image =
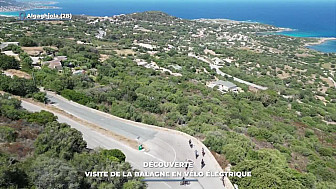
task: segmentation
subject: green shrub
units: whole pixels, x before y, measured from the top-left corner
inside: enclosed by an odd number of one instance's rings
[[[314,131],[310,129],[306,129],[305,132],[305,137],[307,137],[310,138],[308,137],[314,136]]]
[[[34,93],[33,95],[33,99],[34,99],[40,102],[44,103],[48,102],[47,101],[46,93],[44,92],[37,92],[39,93]]]
[[[317,151],[323,156],[332,156],[333,152],[333,150],[329,148],[325,147],[319,147]]]
[[[28,114],[26,114],[25,119],[26,117],[27,121],[41,124],[45,125],[46,124],[57,120],[57,116],[53,116],[55,115],[47,111],[43,110],[39,111],[41,112],[36,112]]]
[[[2,90],[9,93],[20,96],[25,96],[29,94],[32,94],[39,91],[32,80],[22,79],[24,78],[19,78],[14,76],[13,78],[4,75],[0,75],[0,90]]]
[[[125,162],[126,157],[124,153],[118,149],[113,149],[109,150],[105,149],[100,151],[101,156],[108,159],[113,160],[114,160],[116,157],[117,161],[121,162]]]
[[[72,159],[75,153],[81,153],[86,147],[86,143],[82,137],[82,133],[72,128],[67,124],[55,122],[47,123],[43,132],[38,137],[35,142],[35,154],[39,155],[44,153],[50,157],[56,157],[68,160]]]
[[[1,64],[0,65],[0,69],[6,70],[9,69],[18,69],[20,68],[20,64],[14,57],[8,56],[4,54],[0,53],[0,60]]]
[[[235,164],[233,165],[237,164],[243,160],[246,156],[246,151],[242,148],[234,144],[227,144],[229,145],[225,145],[222,150],[222,153],[225,154],[226,159],[230,161],[230,163]]]
[[[66,89],[62,91],[61,90],[61,95],[66,98],[70,100],[74,101],[80,104],[85,105],[91,101],[91,98],[80,92],[74,91],[75,90]]]
[[[6,126],[0,126],[0,142],[15,142],[15,141],[17,137],[17,132],[13,128]]]

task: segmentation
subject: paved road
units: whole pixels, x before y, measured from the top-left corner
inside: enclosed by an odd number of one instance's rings
[[[163,169],[147,168],[143,168],[143,162],[181,162],[189,159],[195,162],[195,167],[192,169],[188,169],[188,172],[192,170],[197,172],[201,171],[205,173],[207,171],[223,171],[217,162],[205,146],[194,138],[183,133],[176,131],[156,127],[134,122],[109,115],[69,101],[57,95],[48,92],[48,97],[53,103],[53,105],[81,119],[99,126],[127,138],[135,140],[140,137],[139,141],[146,146],[147,151],[139,151],[135,149],[94,130],[64,116],[54,112],[53,113],[58,116],[60,122],[65,122],[83,133],[83,137],[88,142],[88,147],[93,148],[99,147],[108,149],[115,148],[121,149],[127,156],[126,160],[130,162],[134,168],[144,171],[162,171],[171,172],[173,171],[184,172],[185,168],[167,168]],[[198,182],[193,182],[188,186],[180,186],[178,182],[148,182],[150,188],[156,189],[157,188],[163,189],[167,188],[191,188],[195,189],[202,188],[216,189],[224,188],[219,177],[186,177],[186,179],[198,179]],[[206,154],[204,158],[206,165],[202,170],[200,166],[200,157],[196,161],[194,154],[196,148],[199,152],[203,146],[206,150]],[[24,101],[21,106],[31,111],[39,111],[43,108],[34,105]],[[192,150],[188,144],[188,139],[192,139],[195,146]]]
[[[233,80],[246,85],[251,86],[258,89],[262,90],[266,90],[269,88],[261,86],[244,80],[234,77],[221,71],[220,69],[222,66],[215,65],[212,60],[199,56],[194,55],[196,54],[189,53],[188,56],[195,58],[204,62],[208,63],[211,69],[215,69],[217,73],[218,74],[223,76],[232,77],[233,79]]]
[[[233,80],[246,85],[251,86],[258,89],[262,90],[266,90],[269,88],[265,87],[258,85],[252,83],[235,77],[233,77],[232,76],[221,71],[220,68],[223,66],[218,66],[213,64],[209,64],[211,69],[215,69],[217,73],[218,74],[224,76],[232,77],[233,78]]]
[[[336,87],[336,83],[333,78],[329,77],[327,78],[332,81],[334,85],[335,89]]]

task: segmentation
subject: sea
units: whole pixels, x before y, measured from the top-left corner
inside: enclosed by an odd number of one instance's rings
[[[74,15],[111,16],[115,15],[154,10],[158,11],[162,11],[174,16],[186,19],[212,18],[219,18],[268,24],[280,27],[293,29],[294,31],[278,33],[278,34],[296,37],[325,37],[336,38],[336,0],[243,0],[152,0],[74,0],[51,0],[58,3],[52,6],[60,7],[60,9],[29,10],[24,12],[29,13],[39,14],[48,13],[70,13]],[[327,41],[323,44],[311,46],[312,49],[327,53],[336,52],[336,40],[331,41]],[[11,12],[1,13],[3,15],[11,15],[17,16],[20,12]]]

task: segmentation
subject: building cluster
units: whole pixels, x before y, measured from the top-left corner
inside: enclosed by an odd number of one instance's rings
[[[149,63],[144,60],[140,59],[136,59],[135,62],[136,62],[138,66],[142,66],[146,68],[151,69],[162,72],[163,73],[169,73],[170,75],[177,76],[181,76],[183,75],[179,73],[175,73],[170,70],[166,68],[161,67],[159,66],[154,62]],[[173,66],[169,66],[172,67],[176,67],[176,65],[171,65]]]
[[[39,56],[43,53],[43,48],[31,47],[35,49],[31,50],[30,47],[23,47],[22,49],[29,55],[32,61],[32,66],[36,69],[40,69],[45,66],[46,67],[57,70],[58,72],[62,72],[63,70],[63,63],[68,59],[67,56],[58,56],[50,55],[51,58],[52,56],[52,60],[47,61],[43,60],[44,58],[43,56]],[[19,42],[4,42],[0,44],[0,47],[1,53],[14,57],[18,60],[20,60],[19,55],[20,54],[16,54],[12,51],[5,51],[4,49],[10,45],[19,45]],[[85,70],[77,69],[74,68],[70,62],[69,66],[74,74],[78,75],[83,74],[85,74]]]

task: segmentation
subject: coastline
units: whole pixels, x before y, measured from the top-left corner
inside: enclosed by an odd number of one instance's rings
[[[0,15],[4,15],[2,13],[18,12],[20,12],[32,10],[43,10],[58,9],[63,9],[60,7],[52,6],[50,7],[40,7],[24,8],[12,9],[9,11],[1,11],[0,9]]]
[[[291,32],[298,31],[297,29],[287,28],[280,27],[278,31],[275,31],[275,33],[287,32]],[[273,26],[276,27],[278,26]]]
[[[0,13],[0,17],[4,17],[9,18],[16,17],[18,16],[10,15],[5,15],[1,14],[1,11]]]
[[[295,38],[303,38],[305,39],[316,40],[312,42],[305,42],[303,46],[304,47],[311,50],[318,51],[324,53],[328,53],[323,50],[318,50],[314,48],[313,47],[313,46],[317,46],[322,44],[328,41],[336,40],[336,37],[309,37],[289,35],[283,34],[287,32],[291,32],[295,33],[295,31],[300,31],[297,29],[288,28],[282,27],[278,27],[274,25],[269,25],[276,29],[276,31],[260,32],[260,34],[273,35],[282,35]],[[200,19],[192,19],[195,21],[201,22],[205,22],[210,23],[208,22],[217,23],[238,23],[265,24],[263,23],[255,22],[243,21],[239,21],[228,19],[218,19],[220,18],[214,19],[210,19],[202,18]],[[330,52],[336,52],[336,47],[332,47],[333,50]],[[268,25],[270,24],[266,24],[264,25]]]
[[[310,46],[319,45],[326,42],[330,40],[336,40],[336,37],[312,37],[310,38],[317,39],[319,40],[315,42],[309,42],[305,43],[304,47],[305,46],[306,47]]]
[[[289,37],[300,38],[313,39],[317,41],[311,42],[306,42],[303,46],[308,48],[311,49],[310,46],[319,45],[331,40],[336,40],[336,37],[313,37],[297,36],[289,34],[282,34],[286,32],[291,32],[300,31],[297,29],[295,29],[283,27],[279,27],[275,25],[272,25],[264,23],[249,21],[241,21],[224,18],[200,18],[196,19],[190,19],[190,20],[198,22],[225,23],[246,23],[257,24],[268,25],[274,27],[274,31],[259,32],[265,34],[284,35]],[[4,13],[13,13],[22,11],[43,10],[58,9],[62,9],[61,7],[49,6],[44,6],[47,5],[52,5],[57,4],[57,2],[49,1],[51,2],[47,2],[42,6],[40,6],[28,8],[19,8],[14,10],[8,11],[0,12],[0,17],[17,17],[17,15],[3,14]]]
[[[35,2],[30,2],[22,4],[17,6],[12,6],[14,5],[8,6],[0,7],[0,16],[9,16],[7,15],[2,13],[8,13],[21,12],[35,10],[41,10],[58,9],[62,9],[61,7],[53,6],[50,5],[55,5],[59,3],[55,1],[47,1],[45,2],[41,1],[37,1]],[[14,16],[12,15],[11,15],[10,16]]]

